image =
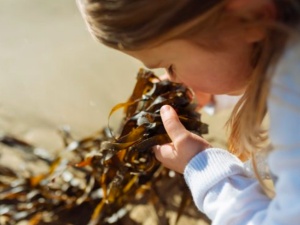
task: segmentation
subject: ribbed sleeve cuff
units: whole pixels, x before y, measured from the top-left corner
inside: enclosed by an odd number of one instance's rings
[[[224,179],[233,175],[244,174],[243,163],[236,157],[227,151],[222,149],[214,148],[210,148],[202,152],[197,155],[189,162],[184,171],[184,178],[192,193],[195,203],[199,209],[199,210],[203,211],[203,203],[205,196],[209,191],[213,187],[217,184]]]

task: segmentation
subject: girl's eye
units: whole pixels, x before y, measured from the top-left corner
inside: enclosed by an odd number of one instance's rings
[[[174,80],[176,77],[174,71],[174,66],[172,65],[170,65],[167,69],[169,75],[172,80]]]

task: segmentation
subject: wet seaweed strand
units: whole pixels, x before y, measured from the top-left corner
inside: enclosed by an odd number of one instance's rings
[[[109,127],[103,128],[100,132],[80,140],[73,139],[69,130],[60,130],[66,148],[57,156],[51,156],[46,152],[36,151],[36,147],[15,137],[7,135],[0,137],[0,143],[14,149],[20,149],[33,157],[46,163],[50,167],[47,173],[35,175],[22,175],[6,167],[0,166],[0,224],[7,225],[16,224],[20,221],[27,220],[29,225],[42,224],[61,224],[63,213],[87,207],[91,209],[85,216],[83,224],[93,225],[114,223],[119,220],[130,211],[129,205],[133,205],[139,199],[144,198],[144,201],[153,203],[154,196],[153,191],[160,182],[170,179],[168,170],[162,167],[153,154],[152,149],[154,145],[169,143],[170,140],[163,126],[159,113],[161,106],[167,104],[173,106],[177,112],[183,125],[189,130],[199,135],[208,133],[207,125],[201,122],[200,114],[196,110],[196,106],[193,102],[192,92],[184,85],[160,79],[150,71],[141,69],[137,76],[137,81],[132,94],[127,102],[118,104],[111,110],[109,117],[117,110],[124,109],[124,117],[119,129],[117,137],[113,135]],[[178,211],[178,218],[182,214],[183,202]],[[183,187],[182,192],[187,194],[187,189]]]

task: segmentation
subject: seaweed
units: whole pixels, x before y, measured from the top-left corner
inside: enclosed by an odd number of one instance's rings
[[[39,174],[18,173],[7,167],[0,166],[0,223],[4,225],[12,225],[22,221],[28,221],[29,225],[42,224],[86,224],[91,225],[122,224],[122,220],[126,219],[126,224],[139,224],[130,219],[129,214],[135,204],[153,204],[157,212],[157,220],[159,224],[170,224],[166,212],[168,208],[174,207],[162,192],[171,192],[175,185],[182,196],[181,202],[175,206],[178,220],[191,200],[190,194],[181,176],[163,167],[156,159],[152,150],[153,146],[169,143],[170,140],[163,126],[159,112],[161,107],[166,104],[171,105],[178,113],[180,120],[187,129],[201,136],[208,132],[208,125],[201,122],[200,116],[193,101],[193,95],[189,88],[182,84],[160,79],[152,72],[141,69],[137,76],[137,81],[132,94],[127,102],[118,104],[110,111],[109,118],[116,110],[123,109],[125,114],[115,135],[109,125],[93,135],[78,140],[74,139],[68,129],[61,129],[60,133],[65,146],[58,155],[54,156],[12,135],[1,135],[0,143],[12,149],[17,149],[22,151],[33,160],[41,161],[47,165],[47,172]],[[163,186],[167,181],[170,186]]]

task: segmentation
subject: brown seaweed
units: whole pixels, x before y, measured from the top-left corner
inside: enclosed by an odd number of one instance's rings
[[[95,134],[79,140],[75,140],[68,129],[60,130],[65,146],[59,155],[51,157],[48,153],[40,154],[33,145],[11,135],[0,136],[0,143],[12,149],[20,149],[33,157],[46,163],[49,168],[46,173],[35,175],[21,175],[6,167],[0,166],[0,223],[4,225],[11,225],[26,220],[30,225],[41,224],[86,224],[90,225],[118,223],[122,217],[127,217],[131,206],[140,201],[154,204],[158,211],[158,219],[160,224],[168,224],[166,213],[162,213],[162,208],[167,208],[167,201],[159,194],[160,184],[170,179],[174,179],[181,190],[184,197],[178,209],[177,222],[190,198],[189,193],[180,175],[176,174],[175,178],[169,176],[170,171],[163,167],[156,159],[152,151],[152,147],[170,142],[162,123],[159,113],[161,106],[167,104],[172,106],[176,110],[183,125],[189,130],[199,135],[207,133],[207,125],[202,123],[193,100],[191,91],[185,85],[165,80],[161,80],[150,71],[140,70],[134,90],[127,102],[116,105],[111,111],[109,117],[117,110],[124,109],[124,117],[116,137],[108,126]],[[63,216],[71,212],[86,212],[80,223],[73,220],[66,221]]]

